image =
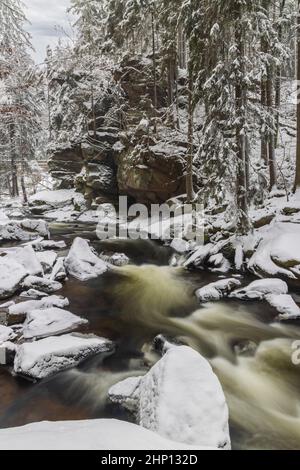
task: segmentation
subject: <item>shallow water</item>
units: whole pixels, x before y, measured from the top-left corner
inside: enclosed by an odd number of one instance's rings
[[[89,319],[89,326],[82,331],[92,332],[116,341],[117,345],[116,353],[110,356],[97,356],[76,369],[61,373],[42,382],[34,385],[19,378],[12,378],[8,370],[0,369],[0,427],[18,426],[34,421],[114,417],[131,420],[130,416],[107,402],[107,391],[115,383],[129,376],[141,375],[159,358],[150,345],[156,335],[161,333],[189,344],[209,359],[224,388],[230,410],[230,423],[233,447],[237,449],[300,449],[300,366],[294,366],[291,360],[292,342],[300,337],[300,327],[296,324],[282,325],[275,322],[276,312],[263,302],[247,302],[225,301],[199,308],[193,294],[195,289],[216,279],[216,275],[204,272],[188,273],[180,268],[170,268],[167,264],[172,252],[149,242],[122,242],[121,246],[97,242],[91,227],[84,235],[92,240],[96,249],[127,252],[135,264],[115,270],[85,284],[73,279],[66,283],[61,293],[70,299],[70,311]],[[53,227],[53,237],[59,239],[64,238],[69,244],[75,235],[82,234],[82,227],[58,225]]]

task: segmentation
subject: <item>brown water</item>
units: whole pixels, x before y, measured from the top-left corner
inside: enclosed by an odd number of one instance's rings
[[[221,302],[199,308],[193,294],[195,289],[214,280],[217,276],[204,272],[195,274],[167,266],[170,251],[151,243],[143,242],[123,243],[117,250],[115,242],[109,247],[105,244],[105,249],[127,252],[135,264],[115,270],[85,284],[71,278],[65,285],[61,293],[69,298],[71,311],[89,319],[89,325],[85,330],[115,340],[117,345],[116,353],[109,357],[100,355],[88,361],[77,369],[61,373],[38,384],[31,384],[19,378],[13,378],[7,370],[0,368],[0,427],[18,426],[35,421],[113,417],[130,420],[130,416],[107,402],[107,392],[110,386],[128,376],[141,375],[159,358],[151,349],[151,343],[156,335],[161,333],[189,344],[209,359],[224,388],[230,410],[230,423],[233,446],[237,449],[300,449],[300,368],[293,365],[291,359],[293,341],[300,338],[300,327],[296,324],[282,325],[275,322],[276,312],[263,302],[244,303],[231,301]],[[75,234],[75,229],[62,225],[54,229],[54,238],[60,239],[64,238],[70,243]],[[96,241],[93,232],[88,232],[84,235],[91,239],[98,250],[102,250],[104,246]],[[81,234],[82,230],[80,226],[76,229],[76,234]]]

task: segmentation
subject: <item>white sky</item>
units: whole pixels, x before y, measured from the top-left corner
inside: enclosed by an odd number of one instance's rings
[[[43,62],[47,44],[55,45],[59,37],[65,37],[62,32],[57,30],[57,27],[62,28],[67,31],[68,35],[72,35],[72,30],[71,26],[72,18],[66,11],[70,4],[70,0],[22,0],[25,7],[24,11],[27,18],[31,24],[26,26],[26,28],[32,36],[32,42],[35,49],[34,58],[37,63]]]

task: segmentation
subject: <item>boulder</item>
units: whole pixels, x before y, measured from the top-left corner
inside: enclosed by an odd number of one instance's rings
[[[230,442],[228,422],[228,410],[222,388],[209,363],[199,354],[191,348],[184,346],[171,346],[160,361],[143,377],[128,379],[112,387],[109,391],[109,396],[112,401],[123,405],[135,413],[138,424],[166,438],[186,444],[224,449],[230,449]]]
[[[244,300],[261,300],[265,299],[269,295],[284,295],[288,293],[288,285],[283,281],[279,279],[261,279],[253,282],[247,286],[238,290],[236,290],[229,295],[229,297]]]
[[[24,279],[28,274],[24,267],[15,261],[6,257],[0,257],[0,300],[8,298],[14,295],[21,286]]]
[[[65,259],[65,267],[68,273],[74,277],[82,281],[86,281],[97,277],[101,275],[106,272],[108,268],[106,263],[97,256],[92,250],[87,240],[78,237],[75,239],[68,255]]]
[[[89,336],[70,334],[57,337],[50,337],[31,343],[24,343],[18,347],[14,363],[14,369],[15,373],[30,377],[34,379],[42,379],[61,371],[67,369],[77,366],[82,362],[92,356],[100,353],[113,351],[113,343],[106,339],[93,336]]]
[[[227,296],[235,289],[241,285],[240,281],[234,278],[228,279],[223,279],[213,283],[207,285],[196,291],[196,296],[200,302],[206,302],[217,301]]]
[[[22,283],[22,288],[27,289],[33,289],[38,290],[44,292],[48,294],[51,294],[61,289],[62,289],[62,284],[56,281],[46,278],[47,277],[28,276]]]

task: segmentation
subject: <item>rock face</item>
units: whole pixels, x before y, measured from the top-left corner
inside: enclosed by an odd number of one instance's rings
[[[83,158],[82,151],[80,146],[75,146],[75,147],[64,149],[54,151],[50,156],[48,164],[51,176],[57,181],[57,189],[70,189],[74,187],[74,180],[75,176],[81,172],[84,163]]]
[[[185,190],[184,167],[184,161],[186,148],[178,146],[172,144],[158,145],[152,142],[153,145],[148,145],[146,136],[140,145],[133,147],[126,148],[118,157],[118,174],[117,174],[120,192],[123,194],[132,196],[138,203],[161,203],[176,195],[182,194]]]
[[[230,449],[230,441],[228,423],[228,411],[224,395],[220,384],[207,361],[200,355],[189,347],[183,346],[174,346],[169,348],[164,356],[144,377],[128,379],[111,388],[109,394],[112,401],[123,405],[134,412],[140,425],[166,438],[182,443],[224,449]]]

